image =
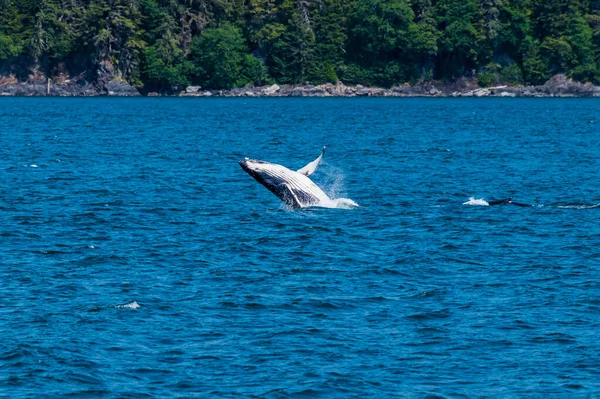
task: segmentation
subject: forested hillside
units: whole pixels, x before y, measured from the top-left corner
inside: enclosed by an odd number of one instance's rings
[[[542,83],[555,73],[563,73],[579,81],[600,82],[600,0],[254,0],[0,0],[0,75],[13,74],[22,80],[30,76],[71,77],[82,75],[102,65],[109,65],[120,77],[145,90],[163,91],[194,84],[212,88],[227,88],[249,84],[282,83],[320,83],[342,81],[346,83],[385,86],[426,80],[451,80],[464,76],[477,77],[480,85]]]

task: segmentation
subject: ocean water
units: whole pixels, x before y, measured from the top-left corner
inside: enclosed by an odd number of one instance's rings
[[[1,98],[0,103],[0,398],[140,398],[325,397],[329,398],[600,397],[600,118],[600,101],[587,99],[125,99]],[[292,212],[240,168],[237,160],[247,156],[298,168],[315,159],[326,144],[325,162],[311,178],[334,198],[348,197],[361,206],[355,209],[311,208]],[[487,201],[509,197],[531,207],[485,206]]]

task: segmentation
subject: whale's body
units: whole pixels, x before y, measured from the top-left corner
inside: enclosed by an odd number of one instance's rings
[[[331,202],[332,201],[308,176],[314,172],[320,163],[324,154],[325,147],[323,147],[322,153],[318,158],[297,171],[294,171],[284,166],[273,163],[245,158],[239,161],[240,167],[257,181],[273,193],[287,205],[293,209],[308,207]]]
[[[469,201],[463,203],[463,205],[473,205],[484,206],[507,205],[514,205],[520,207],[532,207],[532,205],[517,202],[513,201],[512,197],[496,200],[491,200],[487,201],[483,199],[475,199],[474,197],[470,197]]]
[[[515,202],[513,201],[512,197],[509,197],[509,198],[497,200],[493,200],[487,201],[489,206],[498,205],[502,205],[506,204],[509,205],[513,205],[521,207],[531,207],[531,205]]]

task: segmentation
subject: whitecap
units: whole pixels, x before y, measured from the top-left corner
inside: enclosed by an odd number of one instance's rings
[[[463,203],[463,205],[482,206],[489,206],[489,203],[483,199],[476,199],[473,197],[471,197],[470,196],[469,201]]]
[[[140,308],[140,306],[136,301],[132,301],[124,304],[116,305],[113,307],[118,308],[132,309],[136,309]]]
[[[38,168],[38,165],[34,164],[30,164],[29,167],[36,168]]]
[[[600,207],[600,202],[599,204],[591,205],[579,204],[581,205],[566,205],[558,206],[558,208],[569,209],[591,209]]]

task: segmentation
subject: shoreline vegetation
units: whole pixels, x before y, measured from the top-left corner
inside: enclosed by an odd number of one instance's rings
[[[597,97],[600,83],[600,0],[166,0],[0,0],[0,94],[7,96],[135,96],[474,96],[538,97],[555,96]]]
[[[160,97],[509,97],[532,97],[536,98],[551,97],[600,97],[600,87],[592,84],[576,82],[559,73],[542,85],[518,86],[501,85],[489,87],[480,87],[476,80],[463,78],[452,82],[423,82],[411,85],[407,83],[403,85],[387,88],[358,85],[347,85],[341,82],[316,85],[309,84],[299,85],[288,84],[280,85],[247,86],[230,89],[205,89],[200,86],[189,86],[179,92],[171,91],[163,93],[139,91],[122,79],[102,80],[92,83],[65,81],[53,83],[52,80],[19,82],[14,76],[0,77],[0,97],[18,96],[85,97],[110,96],[115,97],[135,97],[139,96]]]

